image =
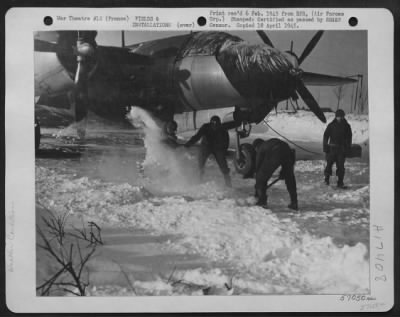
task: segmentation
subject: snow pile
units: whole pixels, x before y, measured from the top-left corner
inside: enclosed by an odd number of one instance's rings
[[[344,201],[348,202],[350,201],[359,202],[363,202],[368,203],[369,201],[370,193],[369,189],[369,185],[352,191],[331,191],[327,192],[321,196],[322,201],[323,200]]]
[[[72,175],[58,174],[54,170],[41,167],[36,167],[36,188],[37,202],[42,205],[51,210],[55,210],[58,214],[79,212],[86,215],[95,214],[99,211],[107,211],[116,206],[140,201],[152,196],[145,188],[137,186],[132,186],[128,184],[114,184],[106,183],[93,179],[89,179],[86,177],[76,178]]]
[[[101,226],[131,230],[143,230],[153,235],[172,237],[161,243],[167,254],[180,255],[199,255],[207,259],[207,263],[190,270],[178,269],[170,279],[154,275],[150,280],[130,280],[134,289],[117,285],[103,285],[89,289],[89,295],[202,295],[205,288],[212,286],[221,287],[233,279],[234,294],[328,294],[369,292],[369,280],[368,241],[359,237],[354,239],[344,234],[343,230],[368,230],[369,204],[368,165],[364,162],[350,162],[346,181],[351,185],[349,190],[341,191],[321,185],[325,161],[297,161],[295,167],[301,213],[278,213],[277,208],[286,208],[287,192],[283,181],[268,190],[273,211],[254,206],[253,190],[254,180],[245,180],[232,172],[235,189],[227,189],[218,184],[222,179],[215,162],[210,159],[206,172],[207,182],[199,183],[196,173],[196,163],[190,155],[177,149],[173,149],[163,142],[165,136],[157,121],[142,109],[134,107],[128,117],[134,125],[141,124],[143,128],[146,156],[143,165],[147,179],[145,187],[134,184],[108,182],[87,177],[79,177],[75,174],[45,167],[36,167],[36,194],[38,204],[57,214],[74,213],[95,221]],[[337,243],[337,237],[342,238],[341,243]],[[360,183],[355,187],[355,180]]]
[[[303,173],[306,172],[317,172],[322,173],[325,168],[326,164],[326,161],[320,160],[312,160],[314,161],[306,160],[302,160],[300,161],[296,161],[295,166],[295,172]]]
[[[368,262],[365,258],[367,251],[365,245],[359,243],[352,247],[346,245],[341,248],[335,245],[330,238],[318,238],[300,230],[299,226],[291,219],[281,219],[267,210],[253,206],[239,206],[233,198],[210,197],[197,200],[178,195],[166,197],[151,197],[144,189],[126,184],[118,185],[110,184],[84,178],[75,179],[71,176],[57,174],[44,168],[37,168],[38,202],[58,213],[69,211],[79,212],[88,217],[98,219],[109,225],[145,229],[157,234],[174,234],[182,237],[178,240],[165,245],[175,252],[190,254],[201,254],[214,261],[223,261],[229,263],[239,274],[235,282],[253,293],[253,287],[260,290],[260,280],[266,285],[263,292],[302,293],[359,292],[368,289]]]
[[[178,234],[183,236],[178,245],[173,246],[175,250],[184,253],[197,253],[202,254],[216,261],[227,261],[252,276],[256,276],[266,282],[277,279],[276,283],[280,285],[287,284],[286,292],[297,288],[302,291],[329,293],[334,291],[343,292],[354,292],[368,289],[368,263],[364,258],[367,253],[367,248],[362,244],[350,247],[339,248],[333,244],[331,238],[315,238],[306,233],[300,231],[295,222],[287,219],[282,221],[269,211],[256,207],[241,207],[236,205],[235,200],[231,199],[186,202],[185,198],[171,197],[159,201],[160,205],[155,205],[150,201],[143,201],[137,204],[121,207],[118,211],[131,226],[144,228],[161,234],[170,233]]]
[[[281,112],[277,114],[273,113],[269,114],[266,120],[267,122],[272,128],[291,140],[296,141],[307,141],[322,142],[322,136],[327,126],[334,118],[335,114],[329,112],[324,113],[327,120],[326,124],[322,123],[311,111],[299,111],[295,113]],[[351,126],[353,134],[353,143],[358,144],[362,144],[368,141],[369,137],[369,124],[368,115],[363,115],[347,114],[346,119]],[[267,134],[269,138],[278,136],[274,131],[268,130]],[[264,123],[259,124],[264,126]]]

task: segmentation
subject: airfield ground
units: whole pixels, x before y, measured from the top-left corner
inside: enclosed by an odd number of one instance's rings
[[[229,161],[233,178],[233,189],[226,189],[214,160],[209,160],[204,181],[199,183],[196,174],[196,148],[188,150],[181,148],[173,152],[156,146],[148,139],[143,142],[144,130],[89,127],[85,142],[78,142],[69,136],[60,134],[57,129],[43,127],[42,147],[36,156],[36,216],[39,227],[44,228],[43,219],[50,212],[56,215],[67,215],[67,231],[93,220],[100,226],[103,244],[97,247],[96,254],[89,262],[90,282],[86,295],[202,295],[207,286],[221,287],[233,277],[233,294],[338,294],[367,292],[369,288],[369,162],[365,159],[349,159],[346,164],[345,183],[350,187],[346,190],[338,190],[333,187],[323,185],[323,157],[306,160],[300,156],[295,166],[300,212],[293,212],[287,208],[288,196],[284,183],[280,181],[269,190],[269,210],[254,206],[253,190],[254,180],[244,179],[234,171],[231,157]],[[57,270],[57,263],[37,247],[37,276],[38,286]],[[318,150],[321,144],[311,139],[306,148]]]

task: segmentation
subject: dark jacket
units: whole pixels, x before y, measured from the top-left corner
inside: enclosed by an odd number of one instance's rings
[[[228,127],[225,125],[221,125],[214,130],[209,122],[205,124],[203,124],[196,134],[184,145],[186,146],[190,146],[194,144],[202,138],[201,144],[208,147],[212,151],[216,151],[221,150],[226,151],[229,146],[229,134],[227,130]]]
[[[335,118],[332,122],[328,124],[323,136],[323,148],[324,152],[329,152],[329,147],[336,147],[343,150],[347,150],[351,147],[352,141],[352,132],[351,127],[344,118],[340,123]]]
[[[287,143],[277,138],[273,138],[268,140],[261,143],[257,150],[256,159],[256,171],[258,171],[262,163],[265,158],[270,158],[270,159],[274,158],[278,159],[282,162],[286,161],[290,161],[294,164],[295,159],[294,156],[294,152],[292,151]]]

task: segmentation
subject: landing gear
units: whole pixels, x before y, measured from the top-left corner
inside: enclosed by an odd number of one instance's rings
[[[256,155],[255,150],[251,144],[247,143],[240,144],[240,139],[243,138],[248,137],[251,131],[251,125],[245,122],[243,122],[236,130],[236,151],[234,161],[234,165],[237,172],[243,175],[244,178],[249,178],[253,177],[255,170],[255,159]]]

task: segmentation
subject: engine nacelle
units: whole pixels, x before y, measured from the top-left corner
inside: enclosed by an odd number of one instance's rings
[[[208,109],[211,107],[220,108],[240,106],[246,106],[246,101],[231,84],[215,57],[216,56],[200,56],[189,56],[184,58],[178,62],[174,77],[177,83],[182,101],[189,109],[198,110]],[[182,80],[181,72],[187,74]]]

